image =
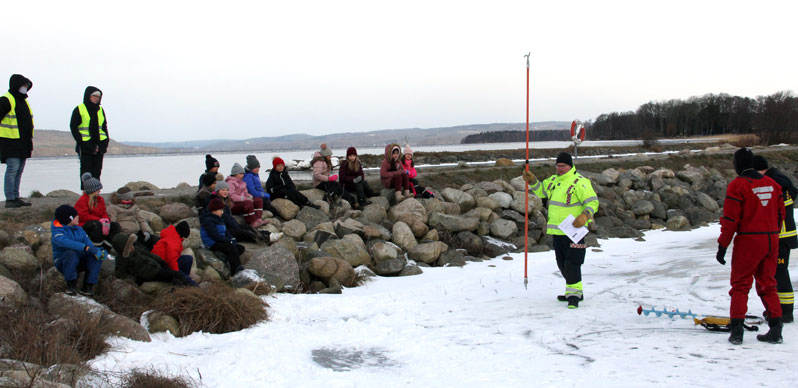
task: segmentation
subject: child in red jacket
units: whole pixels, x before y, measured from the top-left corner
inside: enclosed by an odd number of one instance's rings
[[[154,246],[151,252],[164,260],[171,269],[183,273],[188,283],[192,285],[196,285],[190,277],[190,274],[193,262],[193,257],[189,255],[182,255],[183,247],[183,240],[190,236],[190,227],[186,221],[182,221],[175,225],[171,225],[161,231],[160,235],[160,239]]]
[[[79,217],[79,226],[84,226],[87,221],[99,221],[102,225],[102,233],[106,241],[110,242],[113,236],[121,230],[120,224],[111,221],[106,209],[104,198],[99,194],[103,186],[99,180],[92,177],[91,173],[86,172],[81,177],[84,187],[83,194],[77,201],[74,206],[78,213]]]

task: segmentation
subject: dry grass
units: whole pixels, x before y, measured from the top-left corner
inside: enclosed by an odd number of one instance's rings
[[[123,293],[118,289],[114,287],[114,283],[108,280],[104,280],[99,282],[95,290],[95,300],[100,303],[105,305],[114,312],[132,319],[138,323],[141,314],[148,310],[152,309],[153,297],[149,295],[139,291],[138,287],[132,286],[134,292],[127,292]]]
[[[757,135],[751,134],[747,134],[745,135],[738,135],[730,138],[730,144],[734,145],[738,147],[751,147],[762,144],[761,139]]]
[[[156,310],[169,315],[177,319],[179,323],[177,336],[182,337],[198,331],[220,334],[242,330],[255,324],[267,318],[266,305],[262,300],[236,293],[232,287],[216,283],[202,288],[178,288],[174,292],[162,295],[156,302]]]
[[[191,388],[199,386],[191,379],[181,376],[166,376],[155,370],[135,370],[122,378],[119,388]]]

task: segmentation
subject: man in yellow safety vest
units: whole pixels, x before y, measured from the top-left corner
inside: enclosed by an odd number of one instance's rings
[[[5,208],[14,208],[32,205],[21,199],[19,192],[21,178],[25,165],[26,159],[31,157],[33,148],[32,142],[34,131],[33,115],[27,99],[27,93],[32,87],[32,81],[19,74],[13,74],[9,82],[9,91],[0,97],[0,162],[7,165],[4,180]]]
[[[71,133],[76,142],[76,151],[79,155],[81,176],[86,172],[90,172],[93,178],[100,179],[104,153],[106,153],[109,141],[107,123],[104,109],[100,106],[103,94],[101,90],[93,86],[88,86],[84,93],[83,103],[78,105],[73,111],[70,122]],[[83,183],[81,179],[81,191],[83,188]]]

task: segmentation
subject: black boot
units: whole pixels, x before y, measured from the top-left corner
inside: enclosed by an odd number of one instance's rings
[[[83,285],[80,290],[79,292],[80,294],[88,297],[93,298],[94,294],[93,288],[94,286],[93,284],[89,284],[84,281]]]
[[[732,318],[730,324],[731,333],[729,338],[729,342],[735,345],[740,345],[743,341],[744,329],[743,325],[744,319],[736,318]]]
[[[782,327],[783,325],[781,316],[776,318],[768,319],[769,331],[765,334],[761,335],[757,335],[757,340],[774,344],[782,343]]]
[[[564,295],[558,295],[557,297],[558,301],[566,302],[568,300],[566,296]],[[584,299],[584,295],[581,295],[579,299],[579,301],[583,301]]]
[[[568,304],[568,308],[570,309],[574,309],[578,308],[578,303],[579,305],[580,298],[574,295],[575,296],[570,296],[567,298]]]
[[[66,294],[69,295],[73,296],[77,295],[77,279],[74,280],[66,281],[67,286],[66,289]]]

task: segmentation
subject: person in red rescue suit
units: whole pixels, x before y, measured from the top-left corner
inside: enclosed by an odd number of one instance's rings
[[[721,231],[716,259],[720,264],[725,265],[725,252],[734,237],[734,244],[731,261],[730,319],[731,332],[729,340],[732,344],[738,345],[742,343],[744,330],[743,325],[747,309],[748,295],[754,278],[756,282],[756,290],[767,311],[770,330],[766,334],[757,336],[757,340],[773,343],[782,343],[782,311],[776,291],[775,275],[778,251],[779,229],[785,217],[785,208],[780,186],[772,179],[755,171],[753,162],[754,156],[750,149],[742,148],[734,153],[734,167],[738,176],[731,181],[727,187],[722,216],[720,220]]]
[[[401,147],[397,144],[393,143],[385,146],[385,157],[381,164],[380,171],[381,184],[386,188],[395,190],[395,195],[397,203],[411,197],[410,189],[409,172],[405,170],[400,160]]]
[[[107,151],[109,140],[107,121],[104,108],[100,106],[103,94],[101,90],[93,86],[87,86],[84,92],[83,102],[73,110],[70,121],[71,133],[76,143],[75,150],[79,157],[81,176],[87,172],[91,173],[94,178],[100,179],[104,155]],[[83,181],[81,180],[81,189],[83,189]]]
[[[777,284],[777,290],[782,310],[782,323],[790,323],[794,321],[794,293],[788,268],[790,251],[798,247],[798,239],[793,209],[794,205],[794,199],[798,194],[798,190],[787,176],[777,169],[769,166],[767,161],[762,155],[754,155],[754,169],[760,173],[771,178],[782,187],[782,192],[786,213],[785,219],[782,223],[779,235],[779,250],[775,277]]]

